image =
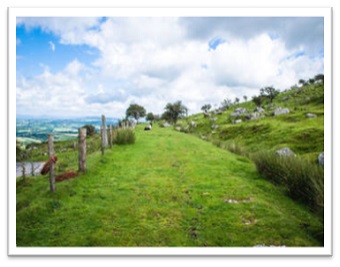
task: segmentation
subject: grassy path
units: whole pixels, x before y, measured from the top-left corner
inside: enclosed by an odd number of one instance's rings
[[[313,215],[284,195],[279,189],[260,177],[257,173],[254,165],[247,159],[230,153],[192,136],[166,129],[156,127],[151,131],[142,131],[142,127],[136,130],[136,144],[116,147],[112,150],[107,150],[103,159],[99,153],[92,154],[88,159],[88,172],[77,178],[57,183],[57,191],[53,196],[48,192],[48,180],[40,176],[32,178],[27,186],[17,185],[17,246],[176,246],[180,247],[191,246],[253,246],[257,245],[294,246],[322,246],[314,237],[322,232],[322,224]]]

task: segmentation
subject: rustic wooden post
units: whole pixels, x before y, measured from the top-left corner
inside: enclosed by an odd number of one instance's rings
[[[78,167],[80,172],[85,172],[86,170],[86,128],[80,128],[79,131],[78,148],[79,146],[79,161]]]
[[[106,132],[105,128],[106,130],[106,119],[105,115],[102,115],[102,127],[104,130],[104,144],[106,148],[108,145],[108,140]]]
[[[54,167],[55,163],[52,161],[50,168],[50,190],[51,192],[55,192],[56,190],[55,182]],[[52,134],[48,135],[48,149],[49,157],[51,158],[54,154],[54,148],[53,144],[54,138]]]
[[[105,135],[106,131],[105,128],[101,128],[101,146],[102,156],[104,155],[105,149]]]
[[[22,173],[23,181],[25,181],[26,175],[26,165],[24,161],[22,161],[21,164],[21,169]]]
[[[29,163],[31,164],[31,176],[35,176],[34,163],[34,162]]]
[[[113,129],[111,128],[113,128],[111,124],[109,127],[109,135],[110,139],[109,144],[110,142],[110,148],[112,148],[113,144],[113,138],[112,140],[113,134]]]

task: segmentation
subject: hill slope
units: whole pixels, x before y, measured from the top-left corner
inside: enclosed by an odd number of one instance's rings
[[[143,131],[141,127],[136,127],[136,141],[135,145],[116,146],[102,157],[98,151],[88,156],[88,172],[73,179],[57,183],[57,191],[54,195],[49,192],[49,183],[47,178],[40,176],[29,178],[28,183],[17,182],[17,246],[175,246],[179,247],[194,246],[220,246],[227,247],[264,245],[287,246],[322,246],[322,241],[315,238],[323,234],[323,226],[316,216],[284,195],[281,189],[264,180],[258,173],[253,163],[245,157],[238,156],[193,136],[185,134],[169,129],[155,127],[150,131]],[[58,156],[62,160],[63,154]]]
[[[300,88],[295,88],[279,94],[271,103],[267,100],[263,101],[264,112],[260,114],[258,112],[256,119],[246,119],[247,115],[251,114],[256,107],[254,101],[249,101],[233,105],[228,109],[219,114],[213,112],[209,112],[209,116],[204,117],[203,114],[197,114],[181,120],[177,124],[182,131],[189,132],[202,138],[208,140],[221,147],[228,147],[234,144],[240,146],[249,153],[254,153],[262,151],[274,151],[288,146],[292,150],[297,154],[316,162],[319,154],[323,151],[324,141],[324,88],[322,83],[318,83],[311,85],[306,85]],[[285,114],[273,116],[273,112],[280,107],[289,109],[289,114]],[[236,115],[234,111],[238,108],[247,109],[247,114]],[[307,118],[307,114],[314,114],[316,117]],[[191,122],[195,123],[196,127],[191,127]]]

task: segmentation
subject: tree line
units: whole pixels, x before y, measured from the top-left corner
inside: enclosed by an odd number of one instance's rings
[[[145,117],[146,120],[151,122],[153,121],[164,120],[170,123],[176,123],[178,119],[179,119],[188,115],[188,108],[180,101],[175,101],[177,102],[167,104],[164,109],[165,111],[161,115],[155,114],[151,112],[147,113],[144,107],[140,105],[136,104],[131,104],[126,111],[126,118],[123,120],[128,120],[132,118],[138,123],[139,119]],[[260,94],[252,97],[252,101],[258,106],[261,106],[263,102],[267,100],[270,104],[280,92],[280,90],[276,89],[272,86],[267,86],[260,89]],[[318,74],[313,77],[307,80],[300,79],[298,82],[301,86],[309,85],[320,82],[324,82],[324,74]],[[224,99],[221,103],[220,110],[228,110],[231,106],[240,103],[240,98],[236,97],[234,101],[228,98]],[[211,104],[206,104],[201,107],[202,112],[208,112],[212,108]],[[248,98],[245,94],[243,98],[246,103],[248,100]]]

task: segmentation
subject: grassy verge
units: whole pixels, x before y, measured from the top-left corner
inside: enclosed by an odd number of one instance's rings
[[[103,158],[98,150],[88,156],[88,171],[76,178],[57,183],[57,191],[54,195],[49,192],[49,179],[41,176],[29,178],[26,184],[17,183],[17,246],[107,246],[190,247],[219,246],[228,247],[264,245],[287,246],[323,246],[320,234],[323,230],[323,226],[318,217],[299,204],[284,195],[284,188],[275,186],[261,177],[258,173],[254,164],[248,159],[218,148],[212,144],[191,136],[166,128],[155,127],[150,131],[144,131],[137,126],[135,144],[125,146],[114,146],[111,150],[107,149]],[[77,167],[76,163],[67,167]],[[64,160],[61,153],[60,160]]]

